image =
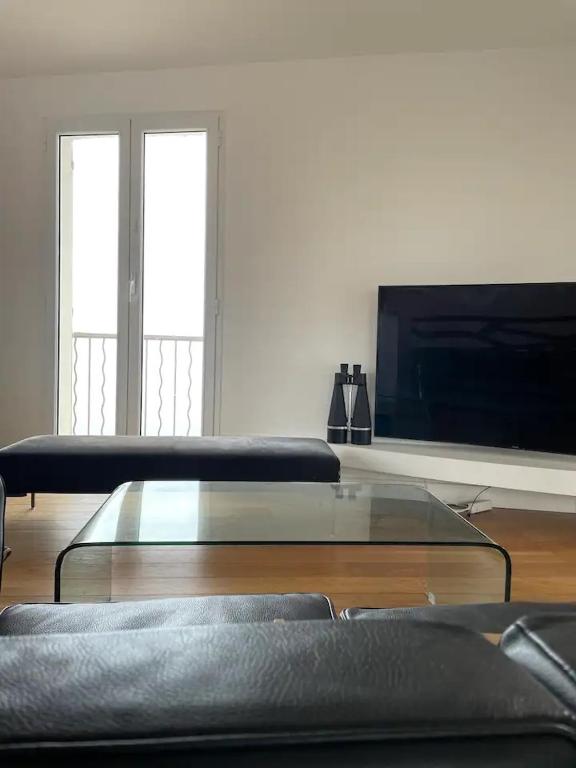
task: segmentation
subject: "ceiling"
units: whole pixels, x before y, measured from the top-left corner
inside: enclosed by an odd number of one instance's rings
[[[467,50],[515,47],[558,46],[576,44],[576,0],[0,0],[0,77],[183,67],[204,64],[217,64],[405,52]]]

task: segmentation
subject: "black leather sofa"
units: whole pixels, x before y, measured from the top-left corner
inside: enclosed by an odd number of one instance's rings
[[[330,602],[322,595],[264,595],[182,599],[79,606],[15,606],[0,614],[0,765],[5,766],[224,766],[344,766],[418,768],[576,766],[576,620],[574,612],[538,614],[538,605],[519,608],[531,612],[507,629],[498,648],[481,635],[438,614],[438,620],[376,611],[369,615],[347,610],[347,621],[335,620]]]
[[[561,612],[571,613],[576,612],[576,603],[508,602],[500,603],[424,606],[379,609],[361,608],[346,608],[341,613],[340,618],[347,620],[416,620],[422,622],[441,623],[464,627],[473,631],[486,634],[501,634],[512,624],[524,616],[536,614],[557,614]]]
[[[174,629],[200,625],[323,620],[329,620],[337,618],[329,598],[319,594],[257,594],[253,595],[231,595],[150,600],[109,603],[76,604],[54,603],[13,605],[0,612],[0,637],[10,636],[107,632],[143,629]]]

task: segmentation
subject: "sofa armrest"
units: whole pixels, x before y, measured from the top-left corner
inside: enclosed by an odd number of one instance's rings
[[[526,669],[567,706],[576,712],[576,617],[572,614],[559,614],[552,615],[535,615],[522,618],[509,628],[501,638],[501,647],[505,654]]]

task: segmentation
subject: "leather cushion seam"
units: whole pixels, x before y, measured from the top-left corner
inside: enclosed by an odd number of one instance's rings
[[[228,746],[269,746],[323,743],[341,743],[362,741],[386,743],[417,740],[438,742],[456,738],[467,740],[479,738],[497,739],[503,737],[535,737],[548,736],[567,739],[574,742],[576,737],[572,724],[558,720],[554,721],[543,718],[521,722],[514,722],[475,724],[467,723],[465,728],[456,724],[439,727],[430,723],[420,723],[406,728],[400,727],[384,731],[381,726],[337,729],[322,728],[312,731],[293,729],[278,732],[248,731],[244,733],[209,733],[173,735],[147,737],[143,736],[109,736],[61,740],[21,741],[0,743],[0,754],[24,752],[31,750],[76,750],[113,747],[119,748],[179,746],[224,748]]]

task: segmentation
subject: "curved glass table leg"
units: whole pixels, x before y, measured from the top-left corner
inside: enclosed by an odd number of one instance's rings
[[[457,604],[503,602],[510,600],[511,565],[508,553],[497,545],[493,544],[467,546],[461,544],[429,546],[427,552],[426,590],[428,601],[432,604]]]
[[[110,602],[112,597],[114,546],[99,546],[80,546],[68,548],[61,552],[56,563],[55,576],[55,602]]]

